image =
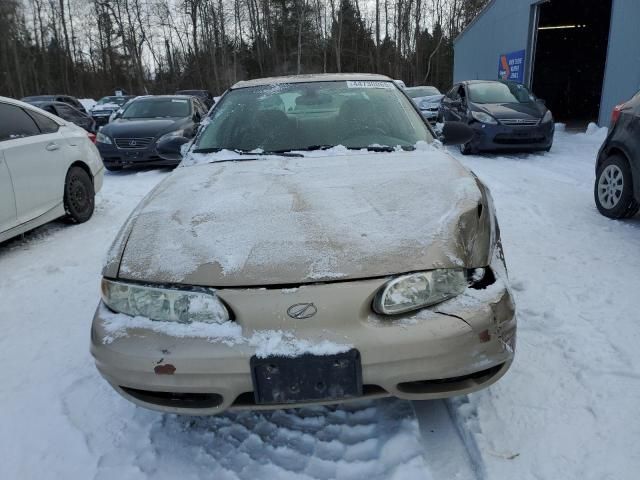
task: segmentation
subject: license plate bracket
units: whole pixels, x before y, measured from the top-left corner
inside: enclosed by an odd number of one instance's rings
[[[347,352],[338,354],[322,356],[309,354],[305,354],[294,358],[276,357],[259,358],[254,355],[250,361],[255,401],[259,405],[269,405],[299,403],[315,401],[325,401],[339,400],[358,397],[362,395],[362,375],[360,355],[359,350],[352,349]]]

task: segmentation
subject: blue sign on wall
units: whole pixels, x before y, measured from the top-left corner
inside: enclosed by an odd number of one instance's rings
[[[525,58],[526,50],[521,50],[519,51],[513,52],[501,55],[499,61],[499,79],[504,80],[512,81],[523,84],[525,80]]]

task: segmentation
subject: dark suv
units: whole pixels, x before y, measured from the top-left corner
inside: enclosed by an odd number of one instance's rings
[[[196,98],[191,96],[168,95],[139,97],[130,101],[116,119],[100,129],[96,137],[96,145],[108,170],[119,170],[125,167],[156,166],[175,166],[181,161],[176,157],[170,158],[159,154],[156,148],[158,142],[174,137],[192,138],[195,134],[200,122],[207,114],[206,107]]]
[[[640,209],[640,91],[631,100],[615,107],[613,111],[609,133],[598,155],[596,165],[596,177],[594,189],[595,202],[600,213],[608,217],[617,219],[634,217]]]

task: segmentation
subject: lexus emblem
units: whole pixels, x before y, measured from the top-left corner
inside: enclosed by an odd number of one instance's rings
[[[317,313],[317,307],[312,303],[301,303],[290,306],[287,310],[288,316],[294,319],[305,319],[309,318],[313,316]]]

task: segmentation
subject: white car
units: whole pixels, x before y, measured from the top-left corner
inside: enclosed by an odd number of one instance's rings
[[[0,97],[0,242],[66,215],[72,222],[79,223],[87,221],[93,214],[96,193],[102,186],[104,168],[100,155],[84,130],[69,122],[38,108],[16,100]]]

